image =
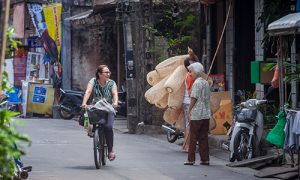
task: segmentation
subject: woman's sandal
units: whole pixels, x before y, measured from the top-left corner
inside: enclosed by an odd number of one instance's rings
[[[109,152],[108,158],[111,162],[112,161],[116,158],[116,156],[112,151],[110,154]]]
[[[194,165],[195,162],[191,162],[187,161],[188,162],[184,162],[184,165]]]
[[[200,165],[207,165],[208,167],[209,163],[208,161],[206,162],[201,162]]]

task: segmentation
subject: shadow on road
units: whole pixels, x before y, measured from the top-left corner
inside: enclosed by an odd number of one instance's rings
[[[98,170],[94,167],[96,166],[75,166],[71,167],[66,167],[64,168],[71,169],[84,170]]]

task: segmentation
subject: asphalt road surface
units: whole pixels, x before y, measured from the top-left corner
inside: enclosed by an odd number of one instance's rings
[[[108,162],[106,166],[99,170],[95,168],[93,157],[92,139],[88,137],[82,127],[80,127],[76,121],[72,120],[46,119],[19,119],[26,122],[24,126],[17,128],[23,133],[29,135],[32,141],[32,145],[27,150],[27,155],[22,158],[24,164],[33,166],[33,170],[29,175],[29,179],[38,180],[96,180],[100,179],[107,180],[189,180],[193,179],[214,180],[240,180],[255,179],[251,170],[247,168],[231,168],[224,166],[227,162],[219,158],[211,156],[211,165],[207,166],[199,165],[199,155],[197,154],[196,166],[184,166],[183,163],[187,158],[187,154],[181,151],[181,147],[175,144],[171,144],[164,140],[152,136],[123,134],[115,131],[115,151],[117,156],[116,160],[112,162]]]

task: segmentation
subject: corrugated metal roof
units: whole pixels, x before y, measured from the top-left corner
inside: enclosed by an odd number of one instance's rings
[[[287,15],[275,21],[268,25],[268,30],[271,35],[287,34],[291,34],[298,33],[300,28],[300,13],[293,13],[288,15]]]

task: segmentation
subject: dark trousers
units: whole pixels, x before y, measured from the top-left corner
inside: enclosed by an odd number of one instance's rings
[[[107,124],[106,124],[104,129],[106,137],[107,147],[108,145],[108,151],[109,153],[113,151],[113,147],[114,135],[113,130],[114,118],[114,114],[110,113],[108,115],[108,119]]]
[[[109,153],[112,152],[113,148],[113,144],[114,136],[113,129],[110,127],[105,127],[104,130],[106,138],[107,145],[108,147],[108,151]]]
[[[190,143],[188,153],[188,160],[189,162],[193,162],[195,161],[195,157],[196,145],[198,141],[199,151],[200,157],[202,162],[210,161],[209,160],[209,152],[208,139],[209,123],[209,119],[204,119],[206,120],[191,120],[190,123]]]

